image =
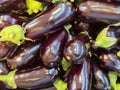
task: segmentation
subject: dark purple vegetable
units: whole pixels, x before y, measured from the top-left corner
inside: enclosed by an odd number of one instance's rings
[[[41,59],[45,65],[51,67],[56,66],[59,62],[61,60],[64,48],[65,42],[66,42],[68,38],[68,34],[66,30],[63,28],[60,29],[60,30],[54,33],[49,36],[48,36],[47,40],[43,43],[41,47],[40,54]]]
[[[88,40],[89,42],[89,39],[87,35],[79,35],[79,37],[75,39],[68,41],[65,46],[64,51],[64,56],[66,59],[67,60],[70,62],[71,62],[75,64],[81,63],[84,59],[85,61],[84,56],[85,58],[88,54],[87,48],[85,44]]]
[[[83,62],[84,63],[78,64],[73,66],[69,74],[68,81],[68,90],[91,90],[92,79],[91,74],[92,76],[91,71],[90,60],[88,59]]]
[[[90,21],[91,20],[96,21],[100,21],[110,23],[115,23],[120,21],[120,9],[119,11],[120,6],[118,5],[107,3],[103,2],[91,1],[85,1],[87,2],[80,3],[78,6],[78,13],[85,18],[85,19]]]
[[[1,40],[0,45],[0,59],[3,60],[1,59],[6,59],[12,55],[16,50],[18,46],[17,45],[10,42],[5,42],[7,41],[3,42]]]
[[[39,90],[36,88],[40,88],[38,89],[42,88],[46,88],[52,86],[54,81],[55,81],[56,77],[58,74],[58,70],[54,68],[47,68],[43,65],[39,65],[39,66],[33,68],[33,67],[31,68],[16,72],[15,78],[15,82],[17,86],[17,87],[27,89],[35,89]]]
[[[120,62],[119,57],[118,57],[113,53],[103,53],[102,55],[101,53],[100,60],[100,61],[104,68],[110,70],[118,72],[120,72]]]
[[[39,56],[39,51],[41,44],[40,42],[26,42],[26,43],[18,47],[18,48],[12,56],[7,59],[8,66],[12,69],[14,69],[18,68],[19,69],[31,62],[33,62],[35,59],[36,58]]]
[[[27,0],[0,0],[0,12],[7,12],[8,14],[8,12],[12,13],[10,12],[14,13],[21,14],[25,13],[27,8],[26,9],[26,5],[25,1]]]
[[[74,13],[74,10],[71,4],[69,3],[58,3],[58,4],[52,7],[51,8],[51,9],[46,12],[42,15],[38,17],[35,19],[34,19],[27,24],[25,26],[26,33],[26,37],[36,40],[37,39],[39,39],[45,35],[47,35],[51,33],[56,31],[57,30],[59,29],[56,29],[64,25],[69,22],[72,18]]]
[[[93,79],[93,83],[92,83],[95,89],[100,90],[108,90],[110,86],[110,83],[108,78],[107,73],[100,65],[97,61],[98,58],[94,56],[92,58],[91,68],[92,66]]]
[[[25,23],[26,21],[27,20],[23,19],[16,15],[12,14],[0,14],[0,29],[1,31],[4,27],[9,26],[14,24],[18,24],[21,25]]]

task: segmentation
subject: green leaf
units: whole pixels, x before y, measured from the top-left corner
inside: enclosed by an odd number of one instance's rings
[[[117,84],[116,86],[117,78],[117,73],[115,72],[109,72],[108,75],[110,81],[111,87],[114,89],[112,90],[117,90]]]
[[[25,38],[24,33],[25,35],[25,32],[21,26],[16,24],[14,25],[13,25],[6,27],[1,30],[0,34],[1,38],[0,36],[0,41],[9,41],[18,45],[22,44],[20,43],[23,42],[23,40],[31,40],[29,38]]]
[[[117,90],[120,90],[120,83],[115,84],[117,85]]]
[[[55,80],[54,85],[57,89],[58,90],[67,90],[67,83],[66,83],[60,79],[56,79],[56,82]]]
[[[70,68],[72,64],[69,62],[63,57],[62,61],[61,62],[62,67],[64,71],[66,71]]]
[[[17,87],[17,84],[16,86],[14,78],[16,71],[17,70],[15,70],[10,72],[6,75],[0,75],[0,81],[4,81],[8,83],[8,85],[12,87],[14,89],[18,88]]]
[[[117,38],[107,37],[107,32],[109,29],[110,25],[108,26],[101,31],[98,35],[95,42],[95,46],[102,47],[103,48],[107,48],[115,44],[118,40]]]
[[[29,15],[33,14],[34,13],[38,13],[39,11],[43,11],[44,9],[44,5],[45,7],[44,3],[36,0],[26,0],[27,11]]]

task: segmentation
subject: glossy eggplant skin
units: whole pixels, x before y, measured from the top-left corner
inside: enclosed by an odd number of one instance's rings
[[[51,9],[47,11],[42,15],[38,17],[35,19],[34,19],[25,25],[25,27],[24,27],[26,31],[26,37],[36,40],[37,39],[39,39],[45,35],[47,35],[51,33],[57,31],[55,30],[59,30],[57,28],[62,26],[69,22],[73,16],[74,14],[74,9],[71,4],[65,3],[58,3],[58,4],[52,7],[51,8]]]
[[[29,89],[46,88],[52,86],[54,81],[55,81],[56,78],[58,74],[58,70],[54,68],[48,68],[46,67],[42,64],[39,65],[34,67],[33,67],[23,70],[16,72],[15,78],[15,82],[18,88]]]
[[[0,45],[0,58],[1,60],[6,59],[12,55],[16,50],[18,47],[17,45],[10,42],[4,41],[6,42],[2,42],[1,40]]]
[[[97,59],[99,59],[95,56],[93,56],[92,59],[91,63],[92,62],[91,64],[92,70],[93,75],[92,73],[93,77],[93,83],[92,83],[95,89],[100,90],[108,90],[110,87],[110,83],[108,78],[107,73],[100,65],[98,61],[97,63]]]
[[[51,67],[57,66],[62,57],[65,43],[66,43],[68,38],[68,34],[66,30],[64,28],[60,28],[62,29],[54,33],[49,36],[48,37],[46,41],[42,44],[40,52],[40,57],[43,62],[46,66]]]
[[[86,42],[89,42],[88,36],[84,35],[79,35],[78,37],[71,40],[67,42],[64,48],[64,56],[66,59],[67,60],[70,62],[75,63],[73,64],[78,64],[83,62],[84,59],[83,58],[88,55],[88,53],[87,49],[85,45]]]
[[[120,21],[120,9],[119,11],[120,5],[115,5],[111,3],[112,4],[103,2],[91,1],[87,1],[79,4],[78,3],[77,9],[79,14],[85,18],[86,20],[91,21],[100,21],[108,23],[115,23]],[[103,9],[104,8],[106,9]]]
[[[26,43],[22,45],[19,47],[18,48],[12,56],[7,59],[7,63],[10,68],[13,69],[17,69],[15,68],[20,69],[26,65],[31,62],[37,57],[39,56],[39,51],[41,44],[42,43],[36,42],[26,42]]]
[[[25,1],[27,0],[0,0],[0,12],[7,12],[8,13],[9,12],[10,13],[23,14],[25,13],[27,8],[26,5]]]
[[[26,22],[28,21],[24,19],[23,19],[18,16],[14,14],[0,14],[0,29],[1,31],[4,27],[9,26],[14,24],[18,24],[21,25],[25,23]]]
[[[68,79],[68,90],[91,90],[92,76],[90,63],[90,59],[89,61],[88,59],[83,62],[84,63],[74,65],[73,67],[72,65],[72,68],[69,74]]]
[[[113,53],[105,53],[101,54],[100,58],[101,66],[102,64],[104,68],[110,70],[114,71],[119,73],[120,71],[120,62],[119,57],[118,57]]]

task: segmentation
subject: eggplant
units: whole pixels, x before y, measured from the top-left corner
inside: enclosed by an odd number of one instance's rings
[[[44,43],[42,45],[40,51],[40,57],[43,62],[46,66],[51,67],[57,66],[61,59],[63,54],[64,46],[67,41],[68,37],[68,33],[67,32],[64,28],[60,28],[60,30],[54,33],[49,36],[48,37]]]
[[[119,11],[120,5],[116,5],[111,3],[100,2],[94,1],[85,1],[87,2],[83,2],[79,4],[78,3],[77,10],[79,14],[80,15],[87,20],[91,22],[91,21],[95,22],[93,21],[98,21],[108,23],[116,23],[120,21],[120,9]]]
[[[37,89],[37,90],[41,88],[45,88],[50,87],[54,84],[53,83],[55,80],[58,74],[58,70],[54,68],[48,68],[46,67],[42,64],[40,64],[40,65],[36,67],[37,66],[23,70],[16,72],[15,77],[14,75],[15,79],[15,82],[18,88],[29,89]]]
[[[104,68],[108,70],[118,72],[119,74],[120,70],[120,61],[118,56],[117,58],[117,55],[113,53],[107,52],[108,53],[104,53],[100,55],[100,60],[98,60],[102,63],[101,64],[103,67]]]
[[[20,69],[25,66],[29,63],[34,61],[36,57],[37,58],[39,55],[39,51],[41,44],[41,42],[26,42],[26,43],[18,47],[18,48],[12,56],[7,59],[7,63],[10,68],[13,69],[17,69],[15,68]]]
[[[67,42],[64,48],[64,56],[66,59],[67,60],[70,62],[75,63],[73,64],[78,64],[84,61],[85,60],[84,57],[86,57],[88,55],[88,51],[86,46],[85,43],[89,41],[89,39],[87,35],[79,35],[78,38],[76,38]]]
[[[5,12],[9,13],[8,12],[10,13],[23,14],[25,13],[27,9],[25,1],[27,0],[0,0],[0,10],[1,14],[3,12],[7,13]]]
[[[20,16],[18,16],[14,14],[8,14],[4,13],[6,14],[0,14],[0,29],[1,31],[4,27],[9,26],[14,24],[18,24],[21,25],[26,24],[24,23],[28,21],[24,19],[19,17]]]
[[[71,70],[68,77],[68,90],[91,90],[92,78],[91,68],[90,64],[90,60],[88,59],[86,59],[83,63],[74,65],[75,66],[72,66]]]
[[[29,22],[24,26],[24,28],[26,31],[26,37],[29,38],[34,39],[32,40],[40,39],[42,37],[51,33],[60,30],[56,28],[58,28],[64,25],[69,22],[72,18],[74,14],[74,9],[70,3],[59,3],[56,5],[52,5],[54,6],[49,9],[43,14]]]
[[[10,42],[4,41],[6,42],[0,41],[0,59],[3,60],[8,58],[9,57],[15,52],[18,47],[16,44]]]
[[[98,57],[94,56],[92,56],[92,61],[91,59],[92,64],[91,62],[92,71],[93,75],[92,73],[93,77],[93,83],[92,83],[94,88],[97,90],[108,90],[110,87],[110,82],[108,76],[107,77],[108,72],[103,69],[100,65],[99,62],[97,62]]]

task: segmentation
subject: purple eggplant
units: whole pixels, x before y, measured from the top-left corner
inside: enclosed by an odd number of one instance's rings
[[[27,69],[16,72],[15,77],[15,82],[18,88],[30,89],[45,88],[52,86],[54,81],[55,81],[56,78],[58,74],[58,70],[54,68],[47,68],[43,65],[39,65],[39,66],[32,68],[34,67]]]
[[[95,89],[100,90],[108,90],[110,87],[110,83],[108,78],[107,73],[100,65],[98,61],[97,63],[97,59],[99,59],[95,56],[93,56],[92,59],[91,68],[92,66],[93,79],[93,83],[92,83]]]
[[[35,19],[34,19],[25,25],[25,27],[24,27],[26,31],[26,37],[36,40],[36,39],[40,39],[42,37],[58,30],[57,28],[62,26],[69,22],[72,18],[74,14],[74,9],[71,4],[67,3],[58,3],[58,4],[52,7],[47,11],[43,14]]]
[[[85,43],[89,41],[89,39],[87,35],[79,35],[78,38],[68,41],[65,46],[64,51],[64,56],[66,59],[67,60],[70,62],[71,62],[75,64],[81,63],[81,62],[85,60],[84,57],[86,57],[88,55],[88,51],[86,46]]]
[[[11,13],[24,14],[25,13],[27,8],[26,5],[25,1],[27,0],[0,0],[0,12],[11,12],[9,13],[13,12]]]
[[[100,21],[108,23],[115,23],[120,21],[120,9],[119,11],[120,5],[117,5],[103,2],[91,1],[88,1],[80,3],[77,7],[78,7],[78,13],[82,16],[84,16],[82,17],[89,21]]]
[[[64,47],[65,43],[66,42],[68,38],[68,34],[66,30],[64,28],[60,28],[62,29],[54,33],[49,36],[48,36],[47,40],[43,43],[41,47],[40,54],[41,59],[46,66],[52,67],[57,65],[61,59],[62,57]]]
[[[100,60],[101,64],[105,69],[110,70],[117,72],[120,72],[120,62],[119,57],[116,56],[116,54],[112,53],[107,52],[109,53],[104,53],[100,55]]]
[[[36,58],[39,56],[39,51],[41,44],[42,43],[36,42],[28,42],[24,44],[18,47],[18,48],[12,56],[7,59],[7,63],[10,68],[13,69],[17,69],[15,68],[19,69],[31,62]]]
[[[73,66],[69,74],[68,79],[68,90],[91,90],[92,79],[91,68],[90,63],[90,59],[89,61],[88,59],[83,62],[84,63],[78,64]]]
[[[18,47],[17,45],[10,42],[4,41],[6,42],[2,42],[1,40],[0,45],[0,59],[3,60],[1,59],[6,59],[12,55],[16,50]]]
[[[0,29],[1,31],[4,27],[9,26],[15,24],[23,25],[26,21],[27,23],[27,20],[23,19],[16,15],[12,14],[0,14]]]

